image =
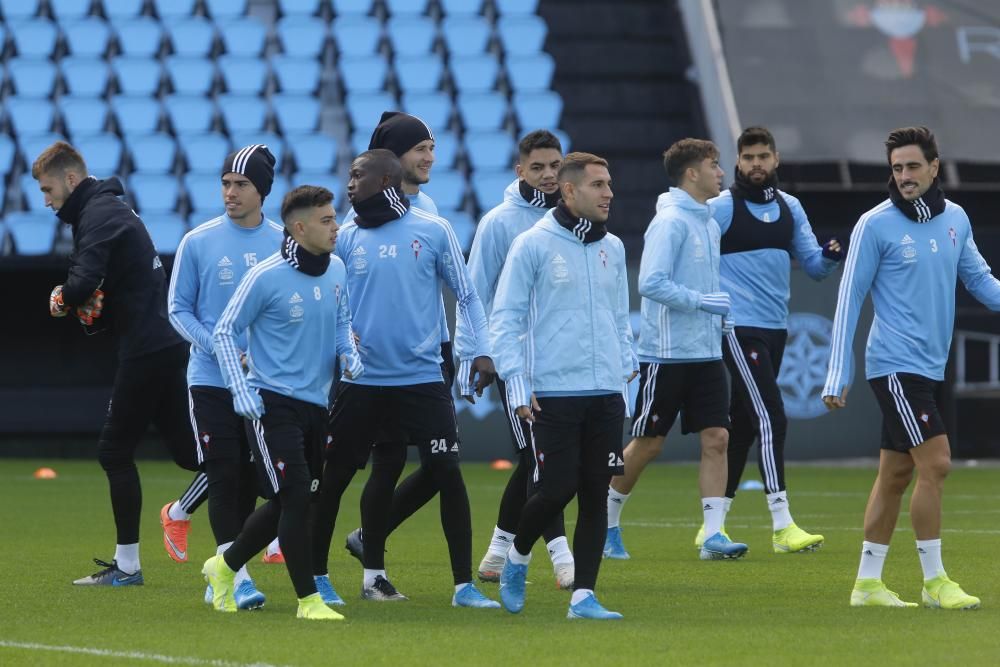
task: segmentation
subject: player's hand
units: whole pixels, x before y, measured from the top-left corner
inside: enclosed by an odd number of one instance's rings
[[[264,404],[258,392],[248,387],[245,391],[234,393],[234,411],[241,416],[250,420],[258,420],[264,413]]]
[[[104,292],[98,288],[87,300],[84,304],[76,308],[75,315],[81,323],[88,326],[93,325],[94,321],[101,317],[103,310]]]
[[[626,384],[630,383],[633,380],[639,375],[639,371],[637,370],[633,370],[626,380]]]
[[[352,357],[347,354],[342,354],[340,358],[341,368],[344,368],[343,376],[349,380],[355,379],[361,376],[364,372],[364,367],[359,356],[355,355]]]
[[[64,317],[69,311],[69,307],[64,304],[62,296],[62,285],[56,285],[53,289],[50,295],[49,305],[50,307],[50,315],[53,317]]]
[[[533,392],[530,397],[531,406],[517,406],[516,413],[519,418],[528,423],[534,423],[536,414],[542,411],[541,409]]]
[[[731,315],[727,315],[723,317],[722,324],[722,335],[726,336],[733,331],[736,325],[735,319]]]
[[[846,396],[849,388],[845,386],[840,397],[832,395],[823,396],[823,401],[828,410],[832,411],[846,406]]]
[[[474,387],[475,396],[480,397],[483,395],[483,391],[493,382],[496,376],[496,371],[494,363],[490,357],[484,356],[474,357],[468,379],[468,384]],[[473,396],[465,396],[466,400],[471,403],[475,403],[475,397]]]
[[[240,352],[240,363],[242,370],[244,374],[248,373],[249,369],[248,358],[245,352]]]
[[[826,258],[838,262],[842,261],[844,256],[843,247],[840,241],[835,236],[822,245],[822,255]]]
[[[728,292],[714,292],[702,295],[699,308],[704,311],[716,315],[725,316],[729,311],[731,307],[731,299]]]

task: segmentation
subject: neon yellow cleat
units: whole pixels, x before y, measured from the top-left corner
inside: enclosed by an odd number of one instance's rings
[[[954,610],[970,610],[979,609],[981,602],[979,598],[968,594],[955,582],[949,579],[946,574],[942,574],[932,579],[925,580],[922,595],[924,607]]]
[[[344,616],[333,610],[324,603],[318,592],[298,600],[297,618],[316,620],[344,620]]]
[[[696,536],[694,544],[695,548],[700,550],[704,541],[705,537],[704,530],[704,522],[700,527]],[[728,539],[732,540],[723,526],[719,531]]]
[[[210,558],[203,564],[202,573],[213,591],[212,605],[218,611],[235,613],[238,609],[234,595],[234,580],[236,573],[225,562],[221,554]]]
[[[775,553],[799,553],[816,550],[821,547],[824,541],[824,536],[810,534],[798,527],[794,523],[773,533],[773,547]]]
[[[886,588],[881,579],[857,579],[851,595],[850,606],[855,607],[863,607],[867,606],[884,607],[913,608],[918,607],[916,603],[902,601],[896,593]]]

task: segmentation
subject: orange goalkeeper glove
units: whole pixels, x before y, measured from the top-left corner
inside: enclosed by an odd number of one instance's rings
[[[75,312],[76,316],[81,323],[88,326],[93,325],[94,321],[102,316],[103,308],[104,292],[98,288],[87,300],[84,304],[76,308]]]

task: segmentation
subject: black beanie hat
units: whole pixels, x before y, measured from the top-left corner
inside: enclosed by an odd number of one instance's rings
[[[254,144],[240,149],[229,154],[225,160],[222,169],[222,175],[229,173],[236,173],[247,177],[253,184],[263,200],[270,193],[274,177],[275,158],[266,145]]]
[[[428,139],[434,140],[434,136],[428,125],[418,117],[398,111],[387,111],[382,114],[379,123],[372,135],[368,149],[386,149],[391,151],[399,158],[418,144]]]

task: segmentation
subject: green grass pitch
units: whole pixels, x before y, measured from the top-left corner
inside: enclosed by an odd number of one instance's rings
[[[3,556],[0,615],[0,665],[114,665],[123,664],[248,665],[574,665],[863,665],[1000,664],[1000,531],[996,501],[1000,468],[956,468],[946,485],[944,553],[949,575],[984,601],[979,612],[946,612],[923,609],[852,609],[847,606],[861,541],[862,514],[875,469],[802,466],[789,467],[791,508],[800,527],[826,535],[826,547],[813,554],[779,555],[770,552],[770,521],[760,492],[740,492],[728,520],[730,535],[751,545],[747,558],[737,562],[700,562],[691,543],[700,522],[695,465],[650,466],[624,512],[622,530],[633,560],[603,562],[597,592],[605,605],[626,615],[622,622],[567,621],[568,593],[556,589],[543,544],[536,547],[525,609],[519,616],[502,611],[451,608],[452,585],[435,500],[390,538],[387,565],[394,584],[412,599],[403,603],[363,603],[359,598],[361,567],[342,549],[344,535],[359,523],[357,504],[364,472],[345,498],[330,560],[333,583],[348,603],[341,624],[295,620],[295,598],[284,567],[251,562],[251,573],[269,598],[264,610],[224,615],[204,605],[200,564],[215,551],[204,506],[193,519],[189,564],[176,564],[163,553],[158,508],[183,490],[189,475],[165,462],[141,462],[145,502],[142,531],[145,586],[118,590],[75,588],[69,582],[94,570],[91,557],[112,558],[114,536],[104,477],[96,462],[0,460],[0,497]],[[465,466],[474,519],[473,567],[477,566],[489,540],[506,475],[478,463]],[[883,577],[904,599],[920,601],[921,575],[907,516],[902,516]],[[54,466],[60,478],[50,481],[33,480],[31,473],[42,464]],[[497,585],[482,584],[484,592],[497,599]],[[576,506],[571,506],[566,520],[571,534]]]

